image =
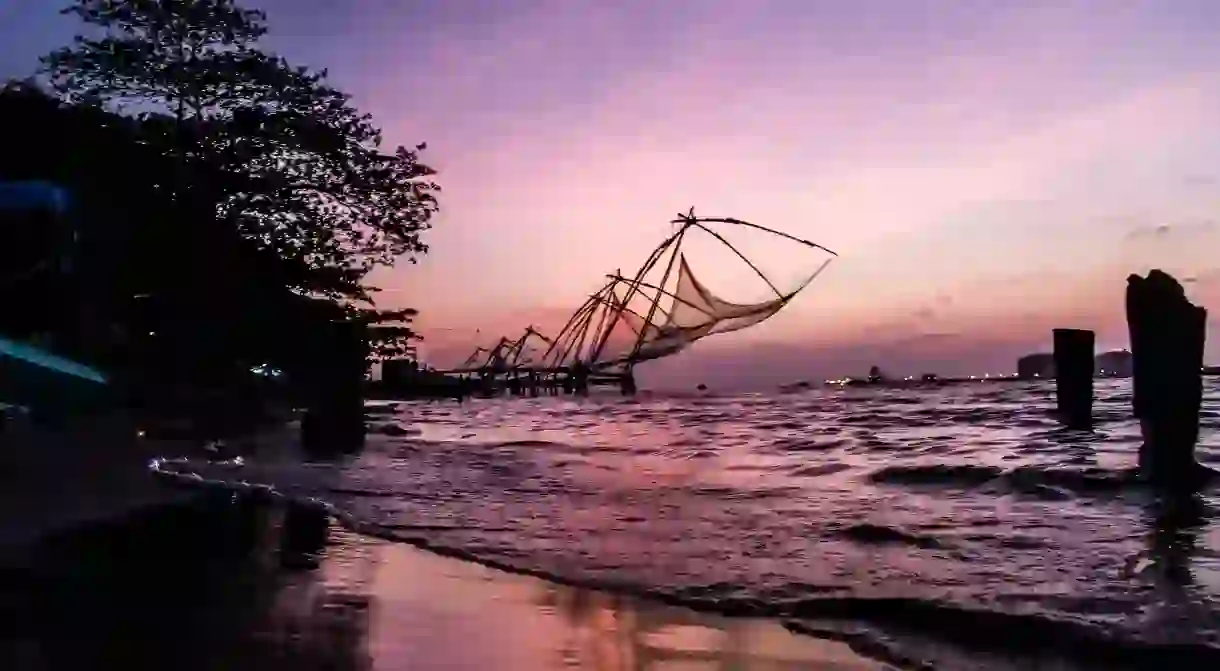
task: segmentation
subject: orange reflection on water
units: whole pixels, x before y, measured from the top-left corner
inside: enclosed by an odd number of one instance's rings
[[[138,519],[84,530],[31,549],[26,562],[0,565],[0,623],[0,668],[38,671],[85,667],[321,671],[559,671],[656,671],[682,669],[731,669],[738,671],[884,668],[855,654],[843,644],[792,634],[775,621],[721,618],[623,596],[567,587],[434,555],[411,547],[361,536],[338,527],[312,509],[251,504],[221,498],[210,505],[165,507]]]
[[[775,621],[723,618],[617,595],[557,585],[438,556],[411,548],[337,532],[332,539],[338,548],[351,543],[373,548],[367,555],[377,564],[370,588],[372,600],[368,645],[374,669],[487,669],[531,671],[574,669],[593,671],[640,671],[668,669],[718,669],[744,671],[771,669],[879,669],[883,666],[857,656],[843,644],[792,634]],[[324,576],[329,570],[325,560],[320,570]]]

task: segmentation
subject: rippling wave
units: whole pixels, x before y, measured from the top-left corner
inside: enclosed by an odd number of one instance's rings
[[[769,395],[619,398],[478,400],[464,404],[403,403],[371,408],[370,440],[362,454],[336,463],[257,462],[219,466],[167,461],[162,470],[228,483],[243,482],[325,502],[367,530],[515,570],[629,590],[696,607],[791,618],[797,628],[866,639],[913,660],[936,658],[941,640],[990,650],[1043,651],[1113,663],[1220,658],[1220,532],[1212,521],[1215,491],[1188,505],[1169,506],[1130,483],[1139,440],[1127,381],[1098,383],[1095,432],[1062,431],[1050,416],[1054,388],[1044,383],[985,383],[918,390],[849,388]],[[1201,462],[1219,463],[1220,389],[1208,385],[1202,422]]]

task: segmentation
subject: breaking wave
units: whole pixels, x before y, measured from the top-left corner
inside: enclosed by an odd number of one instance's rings
[[[1125,383],[1099,385],[1098,428],[1092,433],[1060,431],[1046,414],[1047,389],[1033,384],[977,384],[923,392],[854,389],[766,395],[620,400],[519,399],[447,405],[404,403],[379,411],[364,452],[332,463],[273,460],[215,464],[160,459],[156,472],[183,482],[233,488],[321,506],[355,529],[501,568],[581,585],[626,591],[696,608],[785,618],[795,630],[837,636],[898,666],[968,667],[988,655],[1043,656],[1089,667],[1216,663],[1220,653],[1220,533],[1212,521],[1215,493],[1172,507],[1136,485],[1131,474],[1138,442]],[[1205,427],[1199,458],[1220,461],[1216,442]],[[1220,411],[1216,390],[1208,386],[1207,413]]]

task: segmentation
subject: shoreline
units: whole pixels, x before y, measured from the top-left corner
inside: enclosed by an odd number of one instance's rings
[[[787,668],[875,670],[889,668],[852,650],[848,644],[826,638],[795,633],[775,619],[717,615],[616,592],[577,587],[438,554],[410,545],[377,539],[386,571],[377,589],[382,598],[381,629],[374,627],[372,646],[375,656],[388,655],[392,659],[414,658],[420,669],[464,668],[535,669],[585,668],[609,671],[651,667],[650,662],[737,664],[734,668]],[[458,648],[427,640],[422,631],[404,641],[400,633],[418,621],[447,622],[441,641],[456,635],[463,640],[497,631],[495,647]],[[584,639],[584,646],[574,645],[567,639]]]
[[[86,593],[108,572],[117,570],[103,559],[98,570],[93,568],[95,553],[120,552],[112,546],[128,544],[132,549],[120,551],[148,555],[134,558],[127,554],[125,561],[152,562],[138,582],[141,586],[116,588],[104,598],[95,598],[95,603],[127,598],[126,591],[149,590],[148,582],[168,590],[202,572],[212,581],[217,569],[211,565],[212,554],[219,554],[220,574],[232,574],[236,587],[262,594],[264,603],[247,603],[237,607],[221,606],[216,609],[230,614],[230,619],[241,621],[246,612],[265,613],[266,603],[278,601],[277,591],[286,583],[292,586],[302,579],[312,585],[304,590],[314,594],[331,579],[335,564],[364,564],[364,572],[373,575],[388,571],[410,575],[412,580],[428,584],[446,582],[459,586],[472,582],[486,585],[480,596],[463,591],[463,608],[476,621],[499,601],[517,599],[500,594],[502,589],[516,595],[525,592],[560,592],[579,595],[570,598],[580,602],[611,603],[601,610],[627,611],[623,618],[640,619],[637,610],[672,612],[682,627],[693,627],[719,640],[725,630],[765,631],[758,635],[771,642],[776,636],[775,626],[795,633],[801,641],[809,638],[821,642],[823,652],[830,643],[842,644],[828,653],[806,650],[803,644],[793,644],[782,636],[783,643],[767,643],[760,646],[794,646],[807,656],[830,654],[841,668],[885,668],[884,663],[900,668],[925,668],[918,659],[936,660],[937,668],[1012,668],[1025,668],[1030,657],[1063,663],[1055,668],[1091,668],[1091,663],[1114,662],[1118,668],[1144,668],[1147,661],[1185,659],[1192,655],[1214,659],[1214,651],[1186,641],[1158,643],[1101,638],[1061,622],[1045,622],[1019,614],[952,608],[898,598],[858,599],[819,608],[816,601],[798,611],[781,605],[774,609],[764,600],[703,598],[696,592],[671,597],[642,585],[620,583],[610,579],[586,579],[580,571],[551,572],[519,566],[515,555],[483,552],[470,544],[430,545],[427,540],[404,528],[382,528],[361,523],[359,519],[325,502],[325,492],[293,497],[264,484],[252,484],[239,477],[230,478],[226,471],[238,462],[212,461],[212,466],[221,469],[211,476],[212,468],[197,471],[205,477],[218,477],[215,481],[200,480],[189,466],[196,458],[215,459],[216,455],[205,455],[194,443],[147,438],[138,446],[128,445],[134,435],[126,418],[110,417],[101,422],[41,436],[34,443],[41,451],[26,453],[26,458],[50,453],[55,459],[34,459],[31,463],[54,467],[40,483],[16,483],[16,495],[24,489],[42,494],[41,502],[54,504],[66,494],[68,506],[52,506],[47,509],[74,508],[90,516],[76,519],[72,525],[60,524],[48,535],[57,536],[51,554],[19,553],[7,558],[0,542],[0,593],[0,608],[0,615],[6,612],[5,602],[34,603],[40,594],[22,584],[40,585],[51,592],[64,589],[59,584],[74,585],[73,573],[82,571],[94,573],[82,582]],[[343,588],[343,598],[364,604],[360,608],[388,608],[407,621],[426,620],[417,626],[427,628],[429,618],[418,613],[436,605],[415,597],[413,604],[400,604],[402,585],[367,580],[358,590]],[[298,461],[296,435],[299,425],[284,421],[233,447],[253,449],[258,459]],[[198,604],[186,600],[142,611],[125,619],[133,623],[125,635],[135,637],[140,626],[153,627],[157,624],[138,624],[152,614],[173,619],[197,617]],[[519,604],[501,618],[506,624],[492,621],[487,627],[498,630],[511,627],[516,621],[539,617],[531,611],[539,606],[531,601]],[[53,479],[63,473],[65,459],[74,478],[86,478],[97,487],[96,495],[76,500],[73,484]],[[182,530],[142,532],[146,518],[168,517]],[[26,514],[13,517],[17,529],[40,527],[39,518],[26,507],[9,508]],[[44,621],[53,623],[56,616],[76,607],[72,601],[64,601],[56,608],[44,607]],[[318,618],[329,622],[327,615],[297,613],[296,617],[303,627],[320,627]],[[444,626],[478,637],[478,628],[460,619]],[[208,635],[208,626],[203,626],[200,640],[189,645],[205,644],[211,639],[239,638],[244,634]],[[43,623],[31,629],[38,636],[60,637],[53,630],[60,625]],[[251,577],[249,563],[233,562],[235,554],[262,564],[261,572]],[[46,666],[10,666],[3,664],[5,635],[0,635],[0,668],[51,668]],[[147,453],[157,454],[166,470],[150,469],[150,462],[143,461]],[[437,668],[450,668],[442,652],[429,648]],[[82,626],[59,641],[66,644],[74,642],[73,636],[94,636]],[[220,510],[219,521],[189,511],[194,508]],[[230,589],[227,577],[213,580],[213,590],[222,593]],[[277,622],[249,625],[261,637],[265,628],[288,626]],[[93,609],[101,619],[112,617],[113,608],[101,605]],[[500,645],[537,648],[536,642],[510,640]],[[387,652],[392,661],[353,668],[398,668],[393,665],[394,654]],[[21,619],[20,606],[9,606],[13,623]],[[173,472],[180,458],[189,460],[183,474]],[[849,623],[840,629],[838,625],[855,617],[865,624],[858,629]],[[47,557],[55,568],[43,573],[38,565]],[[326,608],[342,610],[355,607],[345,601]],[[141,450],[130,454],[106,451],[123,447]],[[280,638],[278,645],[288,650],[297,643]],[[0,455],[0,465],[23,463]],[[552,625],[570,633],[576,624]],[[112,497],[106,506],[94,506],[91,502],[106,502],[102,494]],[[840,666],[844,655],[858,666]],[[5,598],[5,594],[23,593],[25,598]],[[99,475],[96,469],[103,465],[113,467]],[[432,642],[426,637],[416,644],[425,647]],[[117,580],[118,585],[132,584],[133,580]],[[327,546],[326,537],[341,541]],[[189,548],[183,557],[177,546]],[[306,609],[314,607],[299,604],[293,608]],[[386,645],[394,649],[392,635]],[[366,617],[353,611],[349,617]],[[659,591],[666,591],[662,583],[656,584]],[[379,631],[393,631],[393,627],[383,627]],[[244,651],[240,659],[252,659]],[[741,625],[742,621],[765,624]],[[513,547],[505,547],[504,552],[513,553]],[[147,500],[134,500],[148,493]],[[12,497],[14,487],[4,493]],[[6,500],[21,502],[20,496]],[[73,537],[92,539],[78,542]],[[373,621],[383,616],[372,614]],[[244,665],[223,668],[248,668]],[[414,521],[402,519],[408,526]],[[88,458],[83,467],[79,460]],[[535,668],[524,664],[520,668]]]
[[[166,450],[184,451],[185,446],[164,441],[144,440],[138,436],[136,426],[128,418],[116,415],[103,415],[54,427],[12,424],[6,427],[0,458],[0,470],[8,475],[0,492],[0,508],[20,514],[6,514],[4,527],[0,532],[0,556],[37,542],[43,537],[138,514],[149,507],[180,504],[193,494],[148,477],[148,462]]]
[[[624,671],[667,661],[732,664],[741,669],[768,668],[870,670],[891,668],[829,638],[795,633],[776,619],[717,615],[618,592],[574,586],[442,555],[413,545],[363,534],[315,508],[274,504],[220,492],[194,491],[196,497],[148,507],[126,517],[101,520],[42,538],[28,553],[0,557],[0,620],[6,625],[0,641],[0,667],[16,669],[48,669],[110,661],[127,667],[309,669],[502,669],[506,671],[577,669]]]
[[[423,539],[388,535],[384,531],[365,524],[331,505],[316,499],[296,500],[266,486],[210,482],[164,470],[154,470],[153,474],[168,481],[171,486],[201,493],[227,491],[244,497],[249,505],[264,507],[303,520],[305,525],[317,525],[324,519],[328,535],[362,539],[363,544],[380,547],[396,564],[431,565],[426,570],[469,579],[477,574],[497,588],[521,589],[523,585],[546,586],[551,589],[567,591],[628,604],[637,609],[677,613],[692,626],[720,629],[733,622],[733,628],[756,630],[766,637],[784,641],[783,646],[801,650],[809,659],[802,658],[796,663],[812,663],[817,669],[891,669],[885,664],[910,665],[910,661],[893,655],[892,651],[856,637],[839,635],[831,631],[814,631],[769,615],[747,612],[727,612],[723,609],[673,600],[661,595],[642,592],[634,586],[594,580],[578,580],[480,557],[463,549],[430,545]],[[494,589],[486,598],[496,601],[501,595]],[[817,644],[793,644],[793,640]],[[437,668],[451,668],[442,662]],[[317,536],[317,529],[306,534]]]
[[[150,508],[185,504],[200,494],[153,476],[149,464],[168,455],[178,458],[203,458],[202,441],[192,437],[170,438],[140,434],[144,425],[124,413],[103,413],[67,421],[57,428],[18,422],[5,427],[0,452],[0,472],[8,474],[0,490],[0,509],[21,513],[6,516],[0,534],[0,558],[11,552],[21,552],[41,538],[98,524],[107,524],[139,515]],[[286,437],[296,428],[291,421],[263,425],[241,441],[242,446],[265,453],[282,452],[290,441]]]

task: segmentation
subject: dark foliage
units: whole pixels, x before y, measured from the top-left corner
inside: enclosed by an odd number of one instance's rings
[[[278,258],[255,247],[206,211],[180,207],[166,178],[180,173],[206,185],[206,164],[181,165],[162,150],[156,120],[124,118],[91,105],[65,105],[28,83],[9,85],[0,91],[0,142],[9,147],[34,147],[27,138],[41,138],[35,150],[7,152],[0,159],[0,180],[47,180],[67,186],[76,198],[69,221],[53,223],[76,231],[70,273],[38,273],[0,288],[6,304],[4,331],[20,335],[20,329],[51,331],[58,350],[114,369],[165,373],[185,378],[232,375],[244,365],[276,356],[273,316],[287,311],[293,302],[302,300],[278,282]]]
[[[292,66],[283,58],[259,49],[258,41],[266,32],[264,13],[240,8],[230,0],[77,0],[63,12],[81,18],[94,32],[43,58],[44,71],[65,102],[121,112],[142,122],[141,138],[173,162],[162,174],[163,185],[179,211],[192,218],[208,212],[224,228],[237,231],[257,254],[275,258],[273,275],[281,286],[346,305],[351,318],[400,324],[379,331],[374,353],[385,356],[401,350],[415,335],[407,325],[411,311],[378,312],[372,300],[376,289],[364,281],[373,268],[405,258],[412,262],[428,249],[420,238],[436,211],[438,186],[428,179],[435,173],[417,157],[424,145],[381,152],[381,132],[351,104],[349,96],[326,84],[326,73]]]

